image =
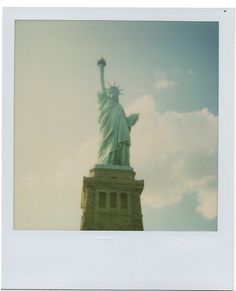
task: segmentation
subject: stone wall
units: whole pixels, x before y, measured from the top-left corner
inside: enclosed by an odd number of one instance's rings
[[[90,171],[90,177],[84,177],[82,194],[81,207],[83,211],[81,222],[81,230],[143,230],[142,215],[141,211],[140,196],[144,186],[144,180],[135,180],[135,173],[131,170],[125,170],[103,169],[95,168]]]

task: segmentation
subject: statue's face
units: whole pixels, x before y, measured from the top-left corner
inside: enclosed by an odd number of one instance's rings
[[[119,102],[119,89],[116,87],[112,87],[110,90],[110,94],[111,98],[112,98],[116,101]]]

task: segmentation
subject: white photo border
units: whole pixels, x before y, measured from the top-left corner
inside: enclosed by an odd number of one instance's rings
[[[3,21],[3,205],[2,246],[2,289],[145,289],[178,290],[233,290],[233,199],[234,167],[233,163],[234,149],[234,9],[170,9],[148,8],[4,8]],[[218,231],[205,232],[175,231],[116,232],[93,231],[95,232],[65,231],[13,230],[13,192],[14,96],[14,26],[15,20],[99,20],[160,21],[219,21],[219,145],[218,208]]]

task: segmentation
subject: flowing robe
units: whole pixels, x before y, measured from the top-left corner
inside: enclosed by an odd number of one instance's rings
[[[98,93],[99,113],[99,121],[101,140],[100,144],[98,157],[99,163],[104,164],[118,165],[129,166],[129,162],[130,156],[129,157],[130,137],[130,127],[132,126],[129,121],[126,117],[124,110],[121,104],[115,99],[110,97],[105,93]]]

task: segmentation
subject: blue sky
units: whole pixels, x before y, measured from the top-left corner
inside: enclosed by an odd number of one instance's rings
[[[119,98],[127,112],[140,112],[140,119],[131,134],[132,143],[131,159],[138,178],[144,178],[145,184],[142,199],[145,229],[154,230],[215,230],[217,226],[217,150],[218,126],[218,22],[128,22],[106,21],[16,21],[15,69],[15,224],[19,227],[69,229],[78,229],[81,215],[79,208],[82,178],[96,162],[98,131],[97,119],[98,113],[96,97],[99,87],[99,73],[96,63],[101,56],[106,59],[105,77],[107,82],[121,83],[125,94]]]
[[[111,62],[111,67],[116,74],[118,79],[120,75],[123,82],[127,81],[129,85],[133,84],[132,95],[144,94],[148,92],[157,98],[159,106],[164,110],[176,110],[181,112],[199,109],[206,106],[212,113],[217,113],[218,109],[218,24],[216,23],[192,22],[172,22],[116,23],[96,23],[96,27],[93,32],[95,43],[91,48],[101,55],[105,55]],[[154,84],[156,72],[164,70],[168,77],[182,84],[169,91],[165,91],[158,95]],[[97,47],[96,43],[102,44]],[[104,33],[97,33],[103,31]]]

